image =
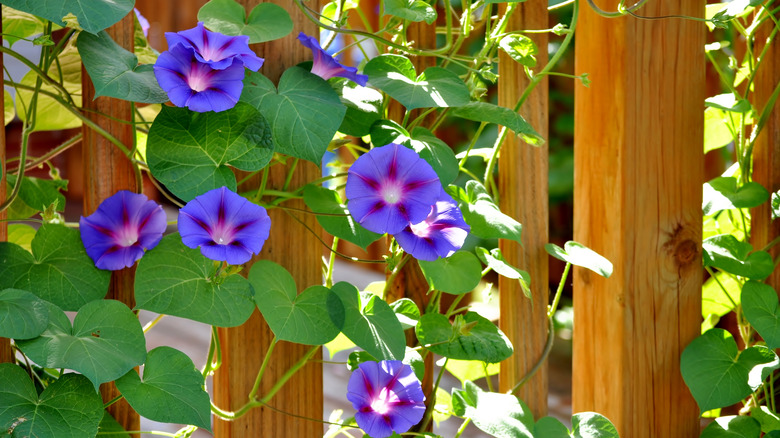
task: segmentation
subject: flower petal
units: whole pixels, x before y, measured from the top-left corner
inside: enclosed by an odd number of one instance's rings
[[[350,80],[361,86],[366,86],[368,79],[368,75],[358,74],[356,67],[348,67],[344,66],[322,49],[316,38],[307,35],[301,32],[298,37],[299,41],[306,47],[312,50],[313,54],[313,63],[311,73],[315,74],[326,80],[335,77],[342,77]]]

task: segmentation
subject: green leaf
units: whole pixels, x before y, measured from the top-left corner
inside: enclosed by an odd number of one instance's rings
[[[537,422],[534,427],[534,437],[539,438],[570,438],[569,430],[557,419],[553,417],[547,416],[540,419]]]
[[[772,286],[754,281],[749,281],[743,285],[741,296],[743,312],[745,317],[764,340],[770,349],[780,348],[780,312],[778,308],[778,298],[777,294]]]
[[[761,428],[759,422],[753,418],[745,416],[726,416],[717,418],[702,431],[700,438],[759,438],[761,435]]]
[[[478,285],[482,277],[481,266],[478,260],[473,253],[461,250],[456,252],[452,256],[445,258],[440,258],[434,261],[427,261],[419,260],[418,262],[422,272],[432,289],[434,289],[453,294],[461,294],[470,292]]]
[[[780,218],[780,191],[772,193],[771,198],[771,209],[772,207],[771,216],[772,220]]]
[[[104,410],[104,414],[99,425],[98,433],[103,434],[109,435],[113,438],[131,438],[130,434],[128,434],[122,425],[117,422],[114,418],[109,412]]]
[[[244,79],[244,90],[241,97],[241,101],[247,102],[257,108],[271,124],[273,138],[278,152],[313,162],[319,166],[329,144],[342,122],[347,108],[341,102],[338,95],[328,83],[317,76],[299,67],[292,67],[285,71],[279,81],[278,90],[269,79],[259,73],[249,72]]]
[[[473,381],[495,375],[499,374],[500,364],[496,363],[489,364],[485,362],[477,360],[464,360],[450,359],[446,361],[445,369],[449,372],[464,385],[466,381]]]
[[[338,131],[351,136],[360,137],[368,135],[372,124],[381,118],[382,105],[383,99],[381,92],[369,87],[363,87],[348,80],[338,80],[336,83],[336,89],[340,96],[341,101],[346,107],[346,112],[344,118]]]
[[[710,277],[704,284],[702,288],[702,317],[706,318],[711,315],[724,316],[734,309],[740,302],[740,295],[742,286],[732,276],[720,271],[715,271],[715,277]],[[727,292],[722,289],[725,288]]]
[[[499,248],[495,248],[489,251],[481,247],[476,247],[476,254],[483,263],[498,274],[510,279],[517,279],[519,282],[524,294],[527,298],[532,299],[530,284],[531,279],[528,273],[513,266],[507,262]]]
[[[737,179],[733,177],[718,177],[704,184],[703,205],[703,215],[710,215],[718,211],[741,208],[752,208],[760,205],[769,200],[770,196],[769,192],[760,184],[755,182],[749,182],[737,187]]]
[[[65,26],[64,18],[71,13],[77,18],[79,26],[86,31],[94,34],[116,23],[131,11],[134,5],[134,0],[65,0],[51,1],[29,0],[4,0],[4,4],[14,9],[32,14],[49,20],[61,26]]]
[[[406,341],[403,329],[395,314],[388,304],[378,296],[368,293],[360,293],[355,286],[345,282],[340,282],[332,286],[332,291],[341,299],[345,312],[345,318],[342,333],[357,345],[379,360],[401,360],[405,357]]]
[[[408,110],[418,108],[462,106],[467,104],[471,98],[468,88],[464,83],[455,73],[440,67],[430,67],[418,76],[412,63],[406,56],[386,54],[371,59],[364,67],[364,73],[369,76],[369,83],[383,91],[398,101]]]
[[[11,48],[14,43],[23,38],[27,38],[37,34],[41,34],[44,30],[45,26],[45,20],[28,13],[16,10],[4,5],[2,7],[2,20],[3,40],[7,42]],[[55,24],[51,30],[57,30],[61,27]]]
[[[734,94],[730,93],[725,93],[705,99],[705,106],[719,109],[725,111],[740,113],[748,113],[751,109],[751,105],[749,101],[745,99],[736,100]]]
[[[0,242],[0,288],[14,288],[29,291],[40,298],[53,303],[67,311],[74,311],[89,302],[103,298],[108,290],[111,272],[97,269],[85,251],[78,231],[55,224],[45,224],[40,227],[31,244],[32,254],[17,245],[6,242]]]
[[[8,224],[8,236],[7,241],[15,244],[32,253],[31,243],[36,233],[36,229],[26,224]]]
[[[732,142],[733,138],[731,131],[728,127],[729,119],[725,111],[712,107],[707,107],[704,112],[704,153],[720,148]]]
[[[337,192],[317,185],[309,184],[304,187],[304,202],[313,212],[326,214],[316,216],[317,220],[324,230],[334,236],[359,246],[364,249],[382,236],[366,229],[354,220]]]
[[[749,243],[740,241],[731,234],[722,234],[705,239],[702,245],[704,266],[712,266],[733,274],[756,280],[762,280],[768,277],[774,269],[774,263],[770,254],[765,251],[756,251],[751,253],[752,247]]]
[[[4,125],[6,126],[15,118],[16,114],[13,97],[11,95],[8,91],[4,89],[3,91],[4,97]]]
[[[99,384],[117,379],[134,367],[143,363],[146,357],[146,344],[142,328],[135,314],[123,303],[113,300],[97,300],[86,304],[77,313],[72,325],[63,311],[49,303],[49,326],[39,337],[29,340],[18,340],[17,345],[31,359],[43,367],[72,369],[79,372],[89,379],[97,388]]]
[[[201,194],[224,185],[235,192],[237,185],[235,175],[229,166],[248,171],[260,170],[270,161],[274,150],[270,127],[261,114],[251,106],[240,102],[228,111],[199,113],[185,109],[164,106],[150,128],[147,145],[147,158],[151,173],[181,200],[188,201]]]
[[[314,284],[298,294],[295,281],[290,273],[283,267],[271,261],[259,260],[251,268],[248,278],[255,291],[255,302],[272,331],[278,339],[306,345],[322,345],[336,338],[344,324],[344,308],[339,297],[326,287]]]
[[[414,22],[419,22],[424,21],[429,25],[435,22],[437,17],[437,12],[433,7],[424,1],[420,0],[384,0],[384,14],[390,15]]]
[[[64,211],[66,200],[65,196],[60,192],[67,189],[68,181],[62,180],[43,179],[39,178],[25,176],[22,181],[18,196],[24,204],[37,212],[41,212],[54,205],[56,211]],[[15,185],[17,180],[17,175],[13,174],[8,174],[7,179],[9,186]]]
[[[0,291],[0,337],[19,339],[30,339],[38,336],[48,327],[49,312],[47,303],[29,292],[17,289],[5,289]]]
[[[467,381],[464,390],[453,390],[452,395],[453,409],[456,415],[470,418],[479,429],[497,438],[533,438],[534,422],[533,415],[526,404],[513,395],[490,392],[485,392],[472,382]]]
[[[749,373],[755,366],[773,361],[754,346],[738,352],[736,343],[731,334],[724,330],[715,328],[708,331],[694,340],[686,347],[681,356],[681,371],[683,379],[700,407],[701,412],[730,405],[738,402],[752,393],[752,389],[748,384]]]
[[[98,432],[98,427],[104,412],[102,400],[89,381],[84,376],[72,373],[63,375],[51,384],[39,395],[33,383],[23,369],[15,365],[7,363],[0,363],[0,430],[13,437],[43,437],[74,438],[95,437]]]
[[[522,34],[510,34],[503,37],[499,42],[499,48],[503,50],[510,58],[524,66],[531,68],[535,67],[537,62],[535,56],[538,52],[538,49],[532,39]]]
[[[605,417],[600,414],[593,412],[583,412],[572,415],[572,438],[619,438],[618,432],[613,424]]]
[[[594,251],[579,243],[572,241],[568,241],[563,248],[551,243],[545,244],[545,250],[552,256],[558,259],[576,266],[583,267],[593,271],[606,278],[607,278],[613,273],[613,265],[605,258]]]
[[[458,203],[464,219],[471,228],[471,233],[480,237],[488,239],[495,238],[503,238],[516,241],[521,244],[521,224],[512,218],[502,213],[482,184],[475,180],[471,180],[466,183],[466,189],[455,186],[448,186],[447,191]]]
[[[249,36],[249,44],[265,42],[281,38],[289,34],[293,28],[293,22],[288,12],[280,6],[270,3],[261,3],[254,7],[247,18],[244,6],[233,0],[211,0],[198,11],[198,21],[202,21],[207,28],[213,31],[232,36],[243,35]]]
[[[192,249],[184,246],[178,233],[174,233],[163,237],[160,243],[140,260],[136,273],[135,292],[136,308],[186,318],[207,324],[223,327],[231,327],[243,324],[251,315],[255,307],[252,288],[249,282],[239,275],[232,275],[216,280],[212,279],[215,269],[213,261],[205,258],[198,249]]]
[[[133,409],[144,417],[157,422],[190,424],[211,431],[210,397],[203,387],[203,376],[187,355],[171,347],[162,346],[149,351],[143,370],[143,381],[134,369],[115,381],[117,388]]]
[[[453,116],[475,121],[482,122],[492,123],[504,126],[513,131],[527,143],[533,146],[540,146],[545,143],[545,139],[518,113],[508,108],[485,102],[469,102],[468,104],[454,108],[451,113]]]
[[[104,30],[95,35],[84,33],[79,33],[77,45],[83,64],[89,75],[95,89],[95,97],[106,96],[135,102],[148,103],[163,103],[169,100],[168,96],[159,85],[153,71],[153,65],[149,64],[139,65],[137,56],[118,45]]]
[[[759,406],[751,409],[750,412],[750,416],[758,421],[761,427],[761,432],[767,433],[774,431],[780,431],[780,417],[766,406]]]
[[[479,360],[489,363],[497,363],[511,356],[513,348],[506,336],[490,321],[474,312],[467,312],[466,314],[456,316],[455,321],[452,325],[446,316],[438,313],[429,313],[422,316],[416,328],[416,332],[419,342],[431,351],[442,356],[453,359],[468,360]]]
[[[401,298],[390,304],[391,309],[393,310],[402,326],[404,330],[415,327],[420,319],[420,310],[417,305],[410,298]]]

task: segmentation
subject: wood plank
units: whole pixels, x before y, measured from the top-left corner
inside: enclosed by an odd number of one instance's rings
[[[223,365],[214,375],[214,402],[221,408],[234,410],[243,405],[246,401],[273,335],[259,313],[256,311],[249,321],[240,327],[219,330],[223,352]],[[308,286],[322,283],[320,268],[322,247],[316,236],[280,209],[269,210],[272,223],[270,236],[258,258],[276,261],[291,272],[301,290]],[[232,422],[216,420],[214,426],[215,437],[320,437],[323,432],[323,424],[284,415],[264,407],[254,409],[244,416]],[[317,35],[317,26],[311,22],[288,0],[273,0],[292,14],[295,32],[282,39],[253,46],[258,55],[266,60],[260,72],[276,83],[284,70],[302,61],[311,59],[312,53],[297,41],[297,32],[302,31],[310,35]],[[322,419],[322,365],[313,361],[297,373],[269,403],[274,408],[300,416],[317,419]],[[266,393],[276,382],[311,347],[281,342],[275,347],[270,365],[265,373],[259,395]],[[312,163],[300,161],[290,185],[294,189],[320,176],[320,169]],[[288,166],[273,166],[267,184],[268,189],[282,190]],[[311,229],[319,230],[314,215],[293,214]],[[256,0],[240,0],[248,11],[260,2]],[[302,200],[283,204],[293,208],[306,208]],[[244,188],[258,187],[259,180],[248,181]],[[319,351],[313,359],[322,358]]]
[[[140,190],[130,161],[118,148],[102,136],[84,125],[83,130],[83,146],[84,192],[83,207],[85,216],[94,212],[102,201],[120,190],[128,190],[136,192]],[[104,97],[94,99],[95,93],[94,88],[86,70],[82,68],[83,104],[86,116],[119,140],[130,149],[133,143],[132,125],[113,121],[105,116],[125,121],[132,120],[131,102]],[[135,267],[113,272],[107,298],[121,301],[131,308],[135,305],[133,287]],[[128,50],[133,51],[134,41],[133,14],[132,12],[119,22],[106,30],[116,43]],[[140,430],[140,418],[124,399],[109,407],[109,412],[128,430]],[[101,385],[101,392],[105,401],[111,400],[120,394],[112,383]]]
[[[680,352],[699,334],[701,281],[701,214],[703,170],[704,26],[689,19],[642,20],[631,17],[604,19],[583,4],[578,26],[575,69],[578,74],[589,72],[592,83],[589,89],[578,85],[575,92],[575,239],[607,257],[614,265],[613,277],[606,279],[584,269],[574,269],[574,300],[575,316],[573,390],[574,411],[598,411],[613,421],[622,437],[698,437],[698,409],[679,373]],[[647,2],[640,12],[644,16],[683,15],[701,17],[705,9],[703,0],[683,0],[672,2]]]
[[[498,173],[499,177],[500,207],[503,212],[516,219],[523,225],[523,246],[505,239],[500,239],[500,249],[509,263],[528,272],[531,277],[532,301],[525,297],[518,281],[499,276],[500,312],[499,326],[511,341],[515,349],[513,356],[502,362],[499,375],[499,387],[501,392],[509,390],[533,368],[540,359],[547,340],[547,306],[549,302],[548,267],[548,256],[544,248],[549,239],[548,174],[548,146],[536,147],[524,143],[520,138],[509,133],[502,146]],[[504,107],[513,108],[530,81],[519,63],[515,62],[504,51],[499,52],[499,71],[498,104]],[[544,79],[535,88],[520,110],[521,115],[546,139],[548,135],[548,80]],[[546,363],[536,373],[516,394],[529,405],[537,419],[547,414],[548,371]],[[547,1],[533,0],[520,5],[509,21],[507,30],[530,29],[544,29],[548,27]],[[536,73],[546,65],[548,37],[546,33],[527,34],[540,49],[537,59]]]

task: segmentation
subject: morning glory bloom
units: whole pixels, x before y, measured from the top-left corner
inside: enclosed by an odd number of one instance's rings
[[[425,397],[420,384],[411,367],[396,360],[394,361],[364,362],[359,364],[359,368],[353,372],[348,383],[347,398],[356,410],[355,420],[362,430],[374,438],[386,438],[395,433],[403,433],[422,420],[425,410]]]
[[[209,191],[193,199],[180,209],[178,217],[178,227],[183,244],[191,248],[200,248],[202,254],[209,259],[226,262],[232,265],[240,265],[250,260],[253,254],[259,254],[269,235],[271,222],[266,210],[224,187]]]
[[[469,226],[464,220],[456,202],[442,188],[439,198],[433,206],[427,218],[418,224],[410,224],[402,231],[394,235],[395,239],[404,250],[418,260],[433,261],[440,257],[448,257],[461,248],[470,230]]]
[[[316,38],[307,35],[301,32],[298,37],[299,41],[306,47],[312,50],[313,54],[313,63],[311,73],[317,75],[326,80],[335,77],[342,77],[350,80],[361,86],[366,86],[368,79],[368,75],[358,74],[356,67],[348,67],[344,66],[323,50]]]
[[[137,8],[133,8],[137,19],[142,30],[143,35],[146,37],[148,36],[148,31],[150,26],[149,22],[140,12]]]
[[[158,82],[173,104],[179,107],[186,107],[195,112],[223,111],[234,107],[240,97],[243,87],[244,67],[256,72],[263,64],[263,60],[255,55],[248,47],[248,36],[231,37],[206,30],[201,22],[196,28],[176,33],[166,33],[169,50],[161,53],[153,69]]]
[[[349,169],[345,190],[350,214],[367,229],[374,232],[395,234],[403,230],[409,223],[418,223],[426,219],[441,190],[441,184],[433,168],[414,151],[401,145],[391,143],[385,146],[374,148],[357,159]]]
[[[145,250],[153,249],[159,242],[166,228],[166,216],[161,206],[144,195],[122,190],[103,201],[94,213],[86,217],[81,217],[79,222],[81,238],[87,253],[93,260],[97,268],[107,270],[118,270],[131,266],[143,256]]]

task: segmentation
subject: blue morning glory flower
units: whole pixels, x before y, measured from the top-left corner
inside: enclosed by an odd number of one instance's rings
[[[374,148],[357,159],[349,169],[345,190],[350,214],[367,229],[380,234],[387,233],[394,234],[400,232],[411,223],[418,223],[426,219],[441,190],[441,184],[433,168],[414,151],[401,145],[391,143],[385,146]]]
[[[263,60],[255,55],[248,47],[248,37],[242,36],[232,37],[206,30],[200,22],[196,28],[176,33],[165,33],[170,49],[161,53],[153,67],[158,82],[173,104],[180,107],[186,107],[195,112],[223,111],[234,107],[240,97],[243,87],[244,67],[256,72],[263,64]]]
[[[465,222],[456,202],[442,188],[439,198],[433,206],[427,218],[418,224],[410,224],[402,231],[394,235],[395,239],[404,250],[418,260],[433,261],[440,257],[448,257],[461,248],[470,230],[470,226]]]
[[[240,265],[250,260],[253,254],[258,254],[269,236],[271,221],[266,210],[223,186],[223,187],[209,191],[193,199],[180,209],[178,217],[178,228],[184,245],[191,248],[200,248],[202,254],[209,259],[226,262],[232,265]]]
[[[143,256],[145,250],[153,249],[159,242],[166,228],[166,216],[161,206],[144,195],[122,190],[103,201],[92,215],[80,218],[80,234],[87,253],[93,260],[99,269],[116,270],[131,266]]]
[[[354,371],[349,379],[346,396],[356,410],[355,420],[362,430],[374,438],[386,438],[395,433],[403,433],[422,420],[425,410],[425,397],[420,384],[411,367],[397,361],[364,362],[359,364],[359,368]]]
[[[361,86],[366,86],[368,80],[368,76],[362,74],[358,74],[356,67],[346,67],[341,64],[323,50],[316,38],[308,36],[301,32],[298,37],[299,41],[306,47],[312,50],[313,54],[313,65],[310,73],[315,74],[326,80],[333,77],[342,77],[350,80]]]

